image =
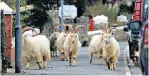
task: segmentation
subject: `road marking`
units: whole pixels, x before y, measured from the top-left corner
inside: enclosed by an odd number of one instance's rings
[[[128,50],[128,45],[124,51],[124,67],[126,72],[126,76],[131,76],[131,73],[127,63],[127,59],[126,54]]]

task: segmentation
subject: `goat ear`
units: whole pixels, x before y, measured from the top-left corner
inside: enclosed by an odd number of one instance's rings
[[[80,33],[77,32],[74,34],[78,35]]]
[[[112,30],[117,28],[113,27],[110,27],[107,31],[107,33],[112,34]]]
[[[113,35],[113,33],[110,34]]]
[[[29,35],[27,34],[24,36],[27,37]]]
[[[71,32],[68,32],[68,34],[71,34]]]
[[[66,37],[68,35],[66,34],[63,36]]]
[[[101,33],[101,40],[103,40],[104,36],[103,37],[104,33]]]
[[[103,29],[103,32],[106,33],[107,31],[107,29]]]
[[[22,37],[26,38],[28,34],[23,35]]]
[[[110,28],[106,30],[106,33],[110,34],[111,31]]]
[[[104,34],[105,33],[101,33],[102,37]]]
[[[73,37],[71,34],[70,37]]]
[[[101,41],[103,41],[104,37],[103,39],[103,35],[102,34]]]

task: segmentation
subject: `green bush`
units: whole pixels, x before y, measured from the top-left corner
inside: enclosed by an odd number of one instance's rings
[[[4,53],[6,49],[6,29],[4,19],[4,15],[5,14],[1,13],[1,52]]]
[[[109,10],[109,8],[107,4],[103,5],[102,4],[102,3],[97,2],[91,6],[87,7],[86,6],[86,10],[84,14],[86,16],[92,15],[93,16],[102,15],[102,14],[108,17],[110,23],[111,22],[116,21],[117,13],[116,9],[113,8]]]

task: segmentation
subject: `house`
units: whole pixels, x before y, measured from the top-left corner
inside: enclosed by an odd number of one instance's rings
[[[14,56],[15,50],[12,50],[12,42],[11,44],[12,38],[12,22],[13,24],[12,17],[13,17],[12,14],[13,10],[4,2],[0,2],[0,11],[3,11],[5,24],[6,26],[6,55],[9,57],[11,64],[14,60]]]

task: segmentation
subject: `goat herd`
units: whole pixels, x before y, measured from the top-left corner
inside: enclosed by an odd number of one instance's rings
[[[70,26],[66,26],[64,32],[55,31],[49,38],[44,35],[40,34],[39,35],[40,31],[35,28],[32,28],[27,26],[22,29],[22,50],[23,64],[25,64],[27,70],[28,68],[29,70],[29,64],[30,60],[35,59],[39,67],[39,69],[46,69],[47,61],[51,60],[52,57],[57,56],[57,53],[61,54],[60,55],[60,59],[63,61],[67,60],[70,66],[72,65],[75,66],[76,64],[76,58],[79,54],[79,53],[81,46],[81,42],[80,42],[78,33],[75,28],[76,27]],[[102,64],[102,60],[104,59],[105,60],[109,70],[115,70],[116,64],[118,62],[118,58],[120,53],[120,48],[118,43],[114,37],[112,35],[111,30],[115,28],[108,28],[107,30],[103,30],[103,31],[104,32],[99,35],[95,35],[93,36],[89,46],[89,63],[92,63],[92,58],[93,54],[96,54],[99,58],[99,63]],[[28,32],[31,31],[31,33]],[[69,30],[72,29],[74,30]],[[58,49],[58,53],[57,51]]]

